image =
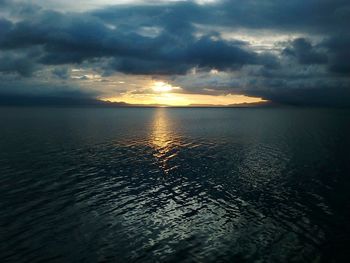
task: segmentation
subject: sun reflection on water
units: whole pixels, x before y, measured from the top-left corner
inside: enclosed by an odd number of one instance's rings
[[[172,166],[169,163],[170,160],[177,156],[179,148],[180,142],[180,138],[174,131],[170,122],[165,108],[158,108],[156,110],[151,128],[150,141],[151,145],[154,150],[153,156],[157,159],[158,164],[167,175],[170,171],[178,167]]]
[[[156,110],[156,111],[152,125],[152,133],[151,137],[152,143],[156,149],[162,152],[166,151],[167,150],[167,146],[171,143],[171,138],[170,133],[171,133],[167,117],[167,115],[164,108],[160,108]]]

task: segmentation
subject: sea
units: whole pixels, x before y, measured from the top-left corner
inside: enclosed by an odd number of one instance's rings
[[[258,108],[105,108],[83,107],[1,107],[0,112],[0,262],[350,262],[350,109],[337,109],[282,107]]]

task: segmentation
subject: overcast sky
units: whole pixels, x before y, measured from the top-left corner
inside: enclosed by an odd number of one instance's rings
[[[269,100],[278,103],[317,106],[350,106],[350,1],[346,0],[240,0],[157,1],[105,0],[70,1],[66,0],[0,0],[0,96],[9,96],[13,99],[25,96],[42,97],[102,99],[132,103],[197,104],[226,104]]]

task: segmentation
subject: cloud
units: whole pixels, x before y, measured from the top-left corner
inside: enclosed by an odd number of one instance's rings
[[[94,15],[112,23],[121,23],[124,21],[130,21],[138,25],[144,22],[160,25],[167,25],[179,30],[183,24],[192,23],[207,25],[226,26],[231,28],[243,28],[272,29],[291,32],[328,33],[335,29],[338,31],[346,31],[348,26],[348,15],[350,11],[350,3],[346,0],[296,0],[287,2],[278,0],[268,0],[264,1],[254,0],[248,0],[244,1],[236,0],[227,0],[225,1],[219,1],[214,5],[199,5],[192,1],[184,1],[172,3],[155,5],[119,6],[112,7],[90,12]]]
[[[321,51],[317,51],[317,48],[312,45],[309,41],[304,38],[297,38],[291,42],[291,44],[289,47],[285,48],[283,52],[285,55],[293,57],[297,59],[298,63],[303,64],[326,64],[328,59],[326,54]]]
[[[54,68],[52,71],[52,74],[57,77],[61,79],[67,79],[71,76],[70,75],[68,68],[62,67],[58,68]]]
[[[350,91],[348,87],[339,87],[324,85],[319,85],[315,88],[299,88],[295,89],[287,88],[277,90],[273,89],[249,90],[246,94],[248,95],[259,96],[265,99],[280,103],[289,105],[308,106],[340,107],[350,107]]]
[[[330,61],[329,67],[332,72],[343,74],[349,74],[350,72],[350,52],[349,48],[350,44],[350,35],[337,35],[326,40],[323,44],[328,50]]]
[[[182,92],[202,94],[228,94],[233,93],[260,96],[285,103],[306,104],[311,100],[310,104],[330,105],[343,104],[343,99],[336,97],[337,92],[346,98],[349,86],[350,60],[349,46],[350,36],[348,32],[350,5],[347,0],[297,0],[288,2],[275,0],[260,1],[254,0],[241,1],[235,0],[215,1],[209,4],[200,4],[195,1],[185,1],[173,2],[163,1],[143,2],[105,7],[98,3],[98,9],[83,10],[78,8],[78,12],[71,12],[66,2],[52,1],[44,5],[38,1],[2,1],[3,9],[0,14],[0,81],[3,86],[11,75],[12,82],[24,83],[22,79],[26,77],[26,87],[34,88],[34,84],[46,82],[43,86],[48,87],[50,82],[55,86],[57,81],[65,81],[70,88],[72,83],[83,82],[83,78],[70,78],[69,68],[76,67],[88,68],[107,78],[117,73],[132,75],[146,75],[169,80],[176,86],[182,86]],[[260,38],[279,39],[262,48]],[[263,33],[244,38],[244,32],[262,32]],[[210,73],[214,69],[220,73],[215,75]],[[98,2],[90,1],[91,6]],[[276,37],[284,35],[282,40]],[[45,73],[49,67],[50,73]]]
[[[27,77],[31,76],[36,69],[37,67],[34,61],[32,60],[31,56],[32,55],[25,52],[18,52],[20,53],[12,52],[0,52],[0,73],[15,73],[25,77]]]
[[[38,63],[49,65],[57,65],[73,63],[81,63],[86,60],[110,57],[114,59],[110,66],[114,69],[125,73],[136,74],[184,74],[192,67],[205,68],[216,68],[222,70],[234,70],[246,64],[264,64],[264,59],[252,50],[243,41],[226,41],[217,36],[204,36],[198,39],[191,35],[192,29],[188,25],[187,32],[183,27],[177,33],[175,27],[176,22],[169,20],[166,25],[167,30],[154,37],[143,36],[133,32],[128,32],[129,28],[111,29],[96,18],[88,15],[66,15],[51,11],[43,12],[34,20],[15,23],[5,22],[7,27],[0,42],[0,47],[6,50],[10,50],[41,46],[44,52],[37,59]],[[179,34],[184,35],[179,38]]]

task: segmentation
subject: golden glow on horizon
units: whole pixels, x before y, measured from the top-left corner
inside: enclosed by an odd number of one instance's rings
[[[266,102],[262,98],[252,97],[241,95],[235,95],[231,94],[225,95],[214,95],[181,93],[181,87],[175,87],[168,83],[161,81],[154,81],[147,84],[145,89],[138,91],[136,90],[123,93],[121,95],[114,97],[103,97],[101,100],[113,102],[124,102],[130,104],[154,105],[177,106],[204,105],[212,105],[225,106],[233,104],[256,103]]]
[[[157,104],[171,106],[179,106],[202,105],[224,105],[250,103],[257,103],[266,102],[262,98],[250,97],[243,95],[231,95],[233,94],[225,95],[213,95],[193,94],[175,93],[171,93],[149,94],[131,94],[127,93],[117,97],[107,98],[103,98],[102,100],[114,102],[125,102],[131,104],[139,104],[152,105]]]

